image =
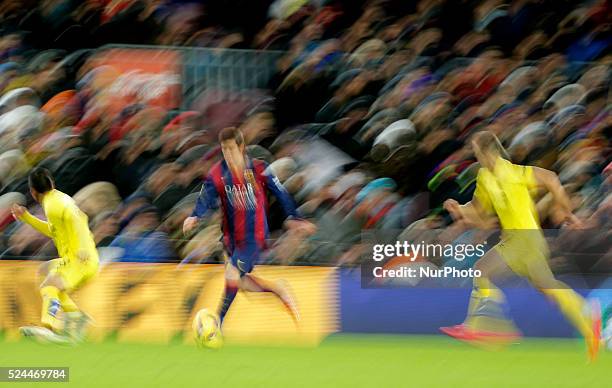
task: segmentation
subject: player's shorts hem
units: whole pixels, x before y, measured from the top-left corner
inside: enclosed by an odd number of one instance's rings
[[[247,274],[252,272],[254,268],[255,262],[255,260],[251,259],[243,259],[235,257],[231,257],[230,259],[230,263],[239,271],[240,277],[242,277]]]
[[[99,264],[95,263],[87,265],[82,265],[71,260],[68,260],[64,258],[58,258],[53,266],[49,272],[55,274],[61,278],[67,291],[75,290],[81,287],[98,274]]]

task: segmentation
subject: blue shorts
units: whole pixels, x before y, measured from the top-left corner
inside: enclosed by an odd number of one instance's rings
[[[261,252],[259,248],[250,248],[245,249],[236,249],[230,256],[230,260],[233,266],[235,266],[239,271],[241,277],[248,273],[252,272],[252,271],[260,256]]]

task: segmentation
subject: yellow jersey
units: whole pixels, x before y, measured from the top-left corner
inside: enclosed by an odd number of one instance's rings
[[[491,214],[496,214],[503,230],[540,230],[539,219],[535,204],[530,192],[538,186],[531,166],[516,165],[500,157],[496,161],[493,171],[482,167],[478,172],[474,196],[485,211]]]
[[[98,260],[98,256],[93,235],[89,229],[87,215],[80,210],[72,198],[59,190],[53,189],[44,194],[41,202],[47,221],[43,221],[26,211],[20,219],[25,222],[43,234],[53,239],[56,247],[61,258],[67,261],[77,260],[77,252],[84,251],[88,254],[89,260],[94,261],[89,264],[96,264]]]

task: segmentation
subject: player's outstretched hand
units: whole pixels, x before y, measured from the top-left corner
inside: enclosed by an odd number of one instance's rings
[[[13,216],[16,220],[21,218],[24,215],[27,210],[25,207],[17,204],[13,204],[11,210]]]
[[[186,218],[183,224],[183,232],[185,235],[192,231],[197,225],[198,223],[198,218],[194,216]]]
[[[308,221],[304,220],[286,220],[285,223],[287,228],[294,232],[297,232],[304,235],[311,235],[315,233],[317,229],[316,225]]]

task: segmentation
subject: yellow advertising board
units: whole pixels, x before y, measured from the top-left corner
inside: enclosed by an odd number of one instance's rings
[[[112,263],[103,267],[97,277],[89,284],[75,293],[74,299],[81,309],[93,317],[95,322],[90,331],[90,338],[95,341],[109,340],[124,341],[151,341],[155,342],[192,341],[191,322],[197,311],[206,308],[216,311],[220,303],[224,288],[223,265],[202,265],[192,264],[179,267],[173,264],[148,264]],[[224,324],[224,333],[228,343],[250,343],[316,345],[327,335],[338,330],[337,285],[337,273],[334,268],[306,267],[257,266],[254,274],[273,281],[284,279],[292,289],[298,304],[301,316],[300,325],[296,326],[281,302],[270,293],[239,293],[229,311]],[[16,338],[19,326],[39,323],[41,303],[38,287],[37,269],[40,262],[0,262],[0,328],[5,334],[7,339]]]

